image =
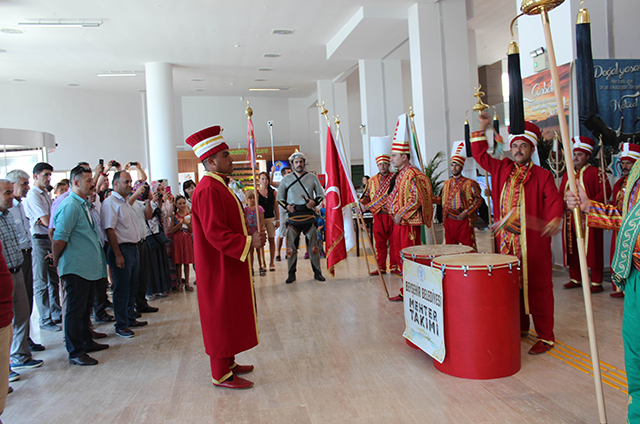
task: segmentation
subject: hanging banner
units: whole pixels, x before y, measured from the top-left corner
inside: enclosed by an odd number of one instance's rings
[[[438,269],[416,263],[410,260],[404,260],[403,265],[405,329],[404,337],[440,363],[444,361],[446,352],[445,348],[443,314],[442,271]]]
[[[640,132],[640,59],[594,59],[594,71],[599,112],[599,117],[612,129],[622,134],[630,135]],[[621,141],[628,141],[627,137],[623,137]],[[636,138],[637,143],[640,140]]]
[[[555,93],[551,77],[551,72],[548,70],[528,77],[523,79],[524,105],[525,119],[532,122],[538,126],[541,130],[543,139],[548,140],[553,138],[555,132],[560,133],[560,129],[558,115],[558,108],[555,98]],[[563,103],[562,107],[565,119],[569,125],[571,91],[571,63],[557,67],[560,79],[560,87]]]

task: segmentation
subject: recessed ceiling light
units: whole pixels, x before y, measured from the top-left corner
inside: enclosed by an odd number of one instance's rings
[[[76,87],[80,86],[80,84],[74,83],[67,83],[66,86],[71,87]]]
[[[197,88],[195,89],[194,90],[194,91],[201,92],[206,91],[206,89],[204,88]]]
[[[235,42],[234,47],[238,48],[242,46],[240,45],[242,44],[236,43]]]
[[[258,68],[258,71],[273,71],[273,68],[268,68],[264,67],[262,68]]]
[[[6,53],[7,51],[8,50],[2,49],[0,49],[0,53]]]
[[[263,82],[268,80],[264,78],[263,78],[255,78],[254,81],[259,82]]]
[[[103,24],[102,20],[95,21],[79,20],[60,20],[38,19],[40,20],[29,22],[19,22],[18,25],[21,26],[53,27],[80,27],[89,28],[87,27],[95,28],[99,27]]]
[[[27,80],[18,78],[14,78],[12,79],[11,80],[11,81],[16,82],[24,82]]]
[[[262,55],[264,56],[262,57],[267,58],[277,58],[281,57],[281,54],[279,53],[266,53]]]
[[[6,28],[2,28],[1,30],[0,28],[0,32],[7,34],[12,34],[14,35],[19,34],[23,34],[23,31],[16,29]]]
[[[109,72],[105,72],[97,74],[98,77],[128,77],[143,76],[145,75],[144,71],[107,71]]]
[[[294,30],[288,29],[275,29],[273,30],[272,31],[272,35],[292,35],[294,32]]]
[[[255,87],[253,88],[249,88],[249,91],[285,91],[289,89],[289,87],[271,87],[265,88]]]
[[[137,91],[142,93],[146,93],[147,90],[145,89],[138,89]]]
[[[193,82],[201,82],[205,81],[204,78],[191,78],[190,80]]]

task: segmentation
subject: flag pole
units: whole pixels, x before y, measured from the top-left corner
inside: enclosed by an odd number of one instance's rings
[[[247,108],[244,110],[248,120],[248,133],[250,152],[250,161],[252,172],[253,186],[255,195],[258,196],[255,166],[256,162],[255,150],[255,137],[253,131],[252,117],[253,111],[249,104],[249,100],[247,100]],[[262,223],[260,218],[258,198],[256,198],[255,201],[256,222],[258,231],[262,231]],[[258,261],[261,269],[266,263],[263,264],[263,259],[260,250],[256,249],[258,256]]]
[[[366,236],[366,241],[368,242],[373,254],[375,255],[375,251],[369,231],[368,231],[364,217],[358,204],[358,206],[354,208],[356,211],[356,216],[360,226],[363,228]],[[388,300],[390,298],[389,294],[384,277],[378,263],[377,259],[374,255],[374,260],[376,267]],[[334,122],[337,128],[341,143],[343,152],[345,151],[340,126],[340,121],[337,115],[334,115]],[[367,267],[369,274],[370,272],[368,256],[366,250],[366,246],[364,246],[363,252],[364,250]],[[364,239],[362,244],[364,245]]]
[[[273,128],[273,121],[267,121],[267,124],[269,128],[271,143],[271,149],[272,163],[272,167],[275,167],[274,151],[274,147]],[[270,174],[272,178],[274,174],[272,171]]]
[[[573,162],[571,155],[571,150],[568,126],[564,114],[564,103],[562,98],[560,81],[550,26],[548,12],[565,1],[563,0],[523,0],[521,11],[529,16],[541,14],[544,35],[548,53],[556,103],[558,109],[559,121],[570,190],[574,193],[578,193]],[[600,423],[607,423],[598,349],[597,344],[590,289],[590,280],[588,269],[581,212],[580,207],[575,207],[573,211],[580,265],[583,293],[587,323],[594,380]]]
[[[415,130],[414,117],[415,115],[413,111],[412,106],[410,106],[410,111],[409,115],[412,135],[412,141],[414,145],[419,162],[422,173],[425,169],[420,148],[419,148],[416,129]],[[433,216],[432,219],[431,228],[434,240],[434,244],[437,245],[438,243],[437,235],[435,230],[435,226],[433,222]]]
[[[600,142],[600,166],[602,174],[600,178],[601,178],[601,180],[603,191],[603,199],[604,199],[603,203],[608,204],[608,197],[606,188],[606,184],[605,180],[606,176],[605,170],[604,149],[604,144],[602,139],[602,135],[601,134],[599,138]]]

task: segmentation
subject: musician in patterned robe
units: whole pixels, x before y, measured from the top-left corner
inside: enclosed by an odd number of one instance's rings
[[[389,189],[386,207],[394,220],[393,240],[395,245],[393,253],[398,264],[398,268],[391,273],[402,276],[402,263],[400,259],[400,253],[404,248],[421,244],[421,236],[420,229],[423,224],[430,228],[432,224],[433,206],[431,182],[428,177],[410,163],[410,148],[408,142],[393,141],[391,153],[391,162],[398,171],[392,178]],[[400,294],[388,300],[395,301],[401,301],[404,297]]]
[[[368,210],[373,213],[374,217],[373,222],[373,232],[377,259],[379,268],[383,274],[387,272],[387,252],[390,252],[390,270],[393,271],[398,268],[397,258],[395,254],[394,241],[392,236],[394,224],[393,219],[386,208],[387,204],[387,196],[393,175],[390,171],[390,158],[388,154],[381,154],[376,157],[376,163],[379,170],[379,173],[370,178],[363,194],[360,200],[363,210]],[[378,275],[378,269],[371,271],[370,275]]]
[[[487,152],[488,146],[485,131],[490,124],[490,117],[485,112],[479,117],[480,130],[471,134],[472,154],[478,164],[492,175],[492,185],[491,190],[495,217],[497,217],[496,236],[499,253],[517,256],[521,261],[521,335],[527,335],[530,321],[528,314],[532,314],[535,330],[540,340],[530,349],[529,354],[541,354],[552,348],[555,340],[553,331],[554,323],[554,305],[552,275],[551,236],[558,232],[564,205],[550,172],[534,164],[530,158],[540,137],[540,128],[529,122],[525,122],[525,134],[510,134],[510,147],[513,160],[506,158],[499,160],[491,157]]]
[[[616,283],[624,292],[624,303],[622,329],[624,348],[625,369],[628,383],[628,410],[627,423],[640,423],[640,287],[640,177],[640,161],[636,161],[629,174],[621,209],[616,205],[608,205],[590,200],[584,190],[578,185],[579,197],[570,191],[566,192],[567,207],[572,208],[580,206],[583,212],[588,213],[587,225],[593,228],[618,230],[618,238],[612,264],[612,276]]]
[[[441,197],[434,197],[434,204],[442,204],[442,213],[444,224],[446,244],[459,244],[471,247],[477,252],[475,234],[473,224],[477,219],[477,211],[482,203],[481,190],[479,184],[475,181],[462,176],[462,172],[466,159],[465,147],[464,142],[460,140],[454,147],[450,165],[452,177],[444,183]]]
[[[601,203],[605,201],[611,190],[607,177],[596,167],[590,166],[588,162],[596,143],[592,138],[576,136],[572,139],[573,149],[573,159],[576,172],[576,183],[584,188],[589,198]],[[604,262],[603,241],[603,230],[585,228],[585,241],[587,248],[587,262],[591,272],[591,285],[590,289],[592,293],[598,293],[603,291],[602,283]],[[565,266],[569,267],[570,281],[563,286],[567,289],[581,287],[581,275],[578,251],[576,244],[576,234],[572,211],[567,209],[564,214],[564,224],[563,241]],[[565,172],[560,185],[560,193],[563,198],[569,186],[567,174]],[[603,180],[605,184],[603,189]]]
[[[614,184],[612,193],[611,204],[622,210],[624,197],[626,190],[626,185],[630,171],[637,160],[640,156],[640,145],[624,142],[620,154],[620,162],[623,176]],[[612,278],[612,283],[614,292],[610,294],[611,297],[618,298],[624,298],[624,293],[615,283]],[[613,230],[610,252],[610,260],[612,264],[616,244],[617,230]]]

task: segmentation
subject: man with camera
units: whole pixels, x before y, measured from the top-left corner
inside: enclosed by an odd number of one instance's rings
[[[320,253],[318,244],[317,219],[314,208],[320,204],[325,194],[316,174],[306,172],[306,156],[301,152],[296,152],[290,156],[289,160],[293,168],[294,172],[285,176],[281,181],[277,197],[278,203],[288,211],[287,227],[287,243],[288,273],[287,284],[293,283],[296,279],[297,255],[300,234],[304,232],[309,250],[309,254],[315,280],[325,281],[320,269]]]

